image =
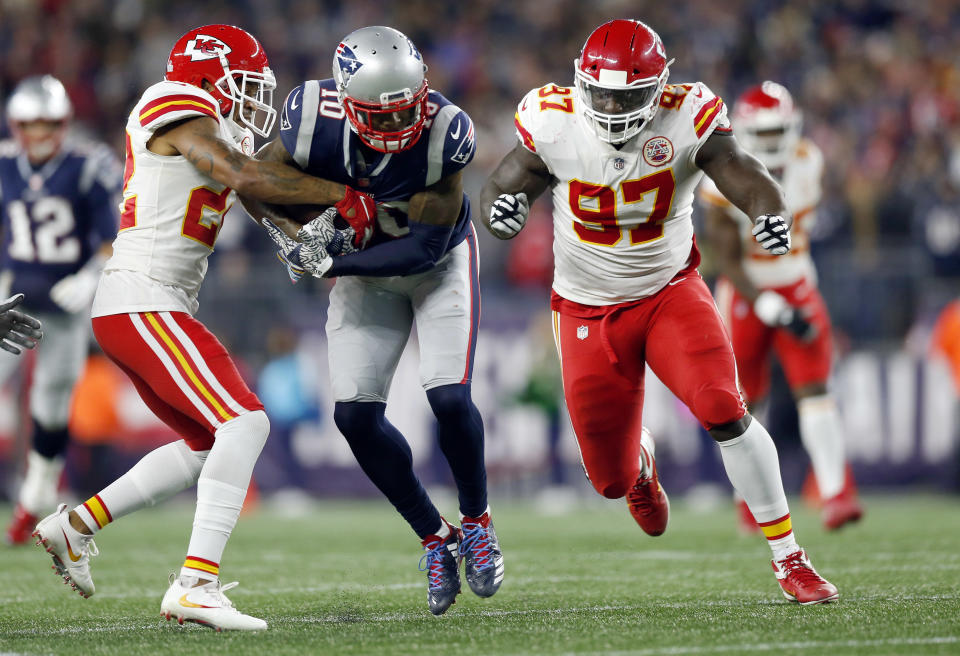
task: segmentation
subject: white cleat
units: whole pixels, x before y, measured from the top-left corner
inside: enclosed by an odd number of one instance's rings
[[[221,586],[218,579],[201,586],[185,587],[181,583],[178,575],[172,573],[170,586],[161,603],[161,613],[168,621],[175,618],[181,626],[185,621],[209,627],[219,632],[225,630],[242,630],[253,631],[266,629],[268,625],[264,620],[243,614],[235,608],[224,592],[237,586],[237,581]]]
[[[37,538],[36,544],[43,547],[53,558],[53,568],[58,575],[84,598],[92,596],[96,590],[90,573],[89,558],[100,554],[91,536],[83,536],[69,525],[69,515],[66,504],[60,504],[55,512],[40,521],[32,535]]]

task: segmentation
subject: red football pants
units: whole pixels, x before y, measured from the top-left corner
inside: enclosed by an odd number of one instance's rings
[[[739,294],[727,279],[721,278],[717,284],[717,304],[730,333],[743,393],[748,401],[762,400],[769,391],[771,374],[770,367],[770,353],[774,351],[780,363],[789,386],[793,389],[816,383],[827,383],[831,369],[832,339],[829,315],[822,297],[816,287],[804,280],[788,286],[769,288],[785,297],[789,304],[799,309],[817,329],[816,338],[806,343],[785,330],[767,326],[754,313],[750,303]]]
[[[682,271],[665,288],[649,298],[612,306],[584,306],[553,295],[554,329],[561,362],[565,399],[588,478],[599,493],[608,498],[621,498],[635,482],[639,469],[645,363],[690,409],[705,428],[731,423],[744,416],[746,409],[737,388],[735,362],[729,341],[711,294],[694,267]]]
[[[216,429],[224,423],[246,412],[264,409],[259,400],[243,381],[225,348],[199,321],[182,312],[142,312],[93,318],[94,335],[103,350],[131,379],[144,402],[160,419],[178,433],[193,450],[208,450],[212,446]]]

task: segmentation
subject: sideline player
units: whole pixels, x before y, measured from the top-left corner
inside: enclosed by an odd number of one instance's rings
[[[41,321],[25,313],[15,309],[23,300],[24,294],[15,294],[0,303],[0,348],[14,355],[18,355],[22,352],[20,348],[34,349],[43,337]]]
[[[110,486],[69,512],[65,504],[39,523],[35,534],[53,557],[55,568],[84,598],[95,593],[88,559],[97,552],[92,535],[122,516],[153,504],[197,483],[197,507],[186,559],[161,602],[162,614],[220,629],[256,630],[266,628],[265,621],[239,613],[223,593],[236,584],[219,584],[220,559],[241,510],[254,465],[270,430],[261,402],[246,386],[222,344],[193,315],[198,308],[197,296],[222,220],[238,193],[276,203],[335,203],[343,197],[343,189],[284,165],[252,159],[254,133],[267,137],[277,114],[271,104],[275,80],[260,42],[244,30],[229,25],[210,25],[190,30],[176,42],[169,57],[165,79],[147,89],[128,117],[122,215],[113,255],[105,266],[93,305],[93,331],[104,352],[128,374],[149,407],[184,438],[154,450]]]
[[[326,253],[309,269],[316,275],[338,278],[331,293],[327,332],[336,422],[363,470],[392,503],[422,541],[428,581],[428,606],[435,615],[444,613],[460,592],[459,561],[464,559],[466,580],[473,592],[484,598],[494,594],[502,582],[504,566],[487,499],[482,419],[471,398],[471,379],[480,308],[476,239],[460,171],[472,160],[475,148],[474,127],[468,115],[426,84],[426,67],[418,50],[408,38],[390,27],[374,26],[357,30],[341,40],[333,59],[333,79],[304,82],[289,94],[282,114],[280,139],[261,150],[261,156],[297,165],[308,173],[359,188],[377,200],[376,230],[366,250],[330,258]],[[447,522],[431,501],[414,472],[410,447],[401,433],[385,418],[386,398],[397,364],[415,322],[419,341],[421,382],[438,423],[438,443],[450,466],[459,494],[460,528]],[[284,254],[302,247],[267,224]],[[348,231],[359,245],[368,226],[356,222]],[[299,231],[304,238],[328,217],[329,212]]]
[[[122,178],[121,167],[104,144],[83,143],[67,138],[73,108],[61,82],[50,75],[26,78],[16,86],[7,103],[7,120],[15,140],[0,143],[0,204],[2,208],[4,240],[0,258],[0,296],[6,296],[11,286],[27,293],[27,306],[38,316],[47,331],[44,347],[38,351],[30,388],[31,442],[26,472],[6,535],[8,544],[26,544],[39,518],[53,509],[69,439],[68,422],[72,392],[86,361],[89,336],[89,310],[101,269],[111,251],[110,244],[117,230],[116,202]],[[0,354],[0,381],[8,379],[19,363],[16,357]]]
[[[666,529],[670,508],[657,478],[651,440],[641,426],[645,363],[690,409],[718,443],[728,477],[759,520],[773,552],[773,568],[784,596],[803,605],[837,600],[837,589],[818,575],[794,537],[774,443],[762,425],[748,414],[737,388],[734,356],[711,294],[696,270],[700,260],[690,219],[695,187],[704,171],[713,178],[722,192],[755,219],[754,235],[769,252],[782,255],[791,247],[782,193],[760,163],[740,149],[732,135],[722,100],[701,83],[666,85],[669,65],[660,37],[641,21],[615,20],[598,27],[587,40],[575,65],[576,89],[552,84],[531,91],[519,104],[515,122],[520,143],[506,155],[484,186],[481,198],[489,229],[500,239],[512,238],[523,227],[531,200],[550,187],[554,203],[555,263],[552,304],[566,400],[587,475],[596,490],[609,499],[627,496],[630,512],[647,534],[658,535]]]
[[[817,288],[817,279],[808,239],[820,198],[823,158],[815,143],[801,137],[801,116],[786,88],[769,80],[746,91],[733,105],[732,124],[744,149],[759,159],[783,188],[788,212],[793,216],[791,251],[781,257],[768,254],[752,239],[750,218],[726,199],[709,177],[700,185],[699,196],[706,209],[707,230],[720,274],[715,296],[731,338],[740,384],[752,412],[762,403],[770,388],[770,351],[776,353],[796,401],[802,442],[810,457],[822,502],[822,524],[830,531],[860,519],[863,513],[850,478],[847,484],[843,429],[835,403],[827,388],[832,356],[831,326],[827,308]],[[758,529],[743,500],[739,500],[740,516],[744,528]]]

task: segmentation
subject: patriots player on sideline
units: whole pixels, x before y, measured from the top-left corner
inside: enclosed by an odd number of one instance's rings
[[[403,516],[422,541],[428,581],[428,607],[434,615],[445,613],[460,591],[459,560],[464,559],[466,580],[474,593],[487,598],[497,592],[503,577],[503,560],[487,500],[482,419],[471,398],[471,379],[480,309],[476,241],[461,171],[475,155],[474,128],[469,116],[426,83],[426,67],[418,50],[408,38],[390,27],[371,26],[353,32],[340,42],[333,60],[333,79],[304,82],[288,95],[282,115],[280,139],[266,146],[258,156],[294,164],[311,174],[361,189],[377,200],[375,232],[367,249],[331,258],[326,251],[330,235],[322,236],[313,230],[330,221],[331,210],[298,231],[306,246],[265,223],[285,256],[294,257],[314,275],[338,278],[331,293],[327,333],[336,422],[364,471]],[[414,321],[419,339],[421,382],[439,425],[439,445],[451,468],[458,489],[461,527],[454,526],[441,516],[413,471],[411,451],[403,435],[384,417],[389,386]],[[362,244],[366,226],[356,222],[346,232],[354,238],[346,250]]]
[[[818,575],[794,537],[774,443],[762,425],[748,414],[737,387],[733,351],[710,293],[696,270],[701,259],[694,238],[691,217],[695,186],[705,171],[725,196],[753,218],[753,235],[768,252],[780,256],[791,249],[782,191],[760,163],[741,149],[732,135],[723,102],[702,83],[666,85],[670,66],[660,36],[639,20],[615,20],[598,27],[586,41],[575,65],[576,89],[552,84],[529,92],[520,103],[514,120],[520,144],[504,157],[483,188],[481,198],[490,231],[502,240],[514,237],[525,224],[530,201],[549,188],[554,201],[555,267],[552,302],[556,343],[561,363],[565,397],[587,475],[597,492],[610,499],[626,496],[632,516],[647,533],[659,536],[666,528],[670,510],[657,476],[651,439],[641,425],[645,364],[687,405],[718,443],[727,474],[759,521],[773,553],[772,566],[784,597],[805,605],[837,600],[837,588]]]
[[[27,77],[16,86],[7,104],[7,120],[15,139],[0,144],[0,206],[2,214],[3,244],[0,254],[0,297],[8,295],[11,286],[26,293],[28,307],[38,315],[47,332],[44,347],[38,351],[30,389],[31,442],[25,478],[20,489],[12,520],[4,535],[10,545],[26,544],[39,518],[55,508],[57,489],[69,440],[68,419],[72,391],[85,365],[89,336],[89,310],[101,268],[109,255],[117,224],[116,202],[122,178],[121,167],[106,145],[66,139],[73,108],[62,83],[53,76]],[[0,381],[8,379],[18,365],[18,358],[0,353]]]
[[[22,302],[24,294],[15,294],[0,303],[0,348],[14,355],[18,355],[22,352],[20,348],[34,349],[43,337],[41,322],[30,315],[14,309]]]
[[[700,186],[699,197],[706,210],[706,225],[721,276],[716,289],[717,304],[731,336],[741,388],[752,410],[764,400],[770,384],[770,354],[776,353],[796,401],[801,439],[810,459],[822,500],[822,523],[830,531],[859,520],[864,512],[857,498],[852,475],[847,476],[843,429],[837,407],[827,388],[833,350],[829,314],[817,286],[817,276],[807,239],[820,197],[823,157],[815,143],[801,137],[801,115],[787,89],[769,80],[744,92],[734,104],[732,122],[744,149],[756,156],[783,187],[787,206],[794,216],[792,250],[779,258],[763,251],[750,236],[751,220],[725,198],[708,177]],[[759,530],[745,503],[738,499],[741,525],[748,531]]]
[[[34,534],[53,558],[55,570],[85,598],[95,593],[88,560],[98,553],[92,536],[118,518],[161,501],[196,483],[197,506],[186,558],[160,603],[165,618],[195,622],[215,629],[256,630],[268,627],[263,620],[240,613],[223,593],[237,584],[220,585],[220,561],[243,504],[252,471],[269,432],[269,422],[257,397],[247,388],[223,345],[193,316],[198,308],[197,297],[223,218],[238,192],[270,203],[342,203],[345,189],[284,165],[252,159],[254,134],[269,135],[276,113],[271,103],[275,79],[261,44],[248,32],[230,25],[208,25],[188,31],[172,47],[164,79],[148,88],[128,116],[122,214],[113,254],[101,275],[92,309],[94,333],[104,352],[128,374],[148,407],[183,438],[152,451],[110,486],[68,512],[66,504],[40,522]]]

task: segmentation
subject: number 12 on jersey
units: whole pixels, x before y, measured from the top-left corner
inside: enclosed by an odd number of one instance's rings
[[[569,184],[569,202],[572,212],[580,221],[573,221],[573,228],[581,240],[588,243],[613,247],[623,239],[625,230],[629,231],[630,245],[637,245],[658,239],[663,236],[663,221],[669,214],[675,189],[675,181],[672,169],[664,169],[638,179],[622,181],[618,190],[606,185],[590,183],[572,179]],[[655,193],[652,209],[646,219],[632,227],[621,225],[618,219],[618,201],[624,205],[642,202],[650,191]]]

